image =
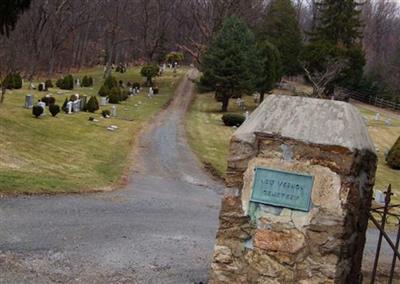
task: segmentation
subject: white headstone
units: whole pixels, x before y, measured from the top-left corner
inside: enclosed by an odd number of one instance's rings
[[[69,101],[67,104],[68,115],[69,114],[73,113],[72,112],[73,104],[73,102]]]
[[[73,103],[73,112],[80,112],[80,99],[79,99],[75,101]]]
[[[381,116],[380,113],[376,113],[375,117],[375,121],[380,121],[381,120]]]
[[[107,97],[100,97],[100,105],[103,106],[107,105]]]
[[[385,125],[388,126],[392,126],[392,120],[389,118],[385,120]]]
[[[117,110],[115,105],[113,105],[111,111],[111,115],[112,117],[116,117],[117,115]]]

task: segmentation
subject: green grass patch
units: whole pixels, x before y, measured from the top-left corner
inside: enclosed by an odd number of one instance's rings
[[[102,76],[102,69],[97,68],[83,71],[75,75],[81,78],[85,75],[94,76],[95,82],[94,88],[81,88],[70,91],[51,89],[47,93],[28,90],[26,84],[22,90],[7,91],[5,101],[0,107],[0,193],[41,193],[82,192],[109,188],[120,178],[127,166],[136,136],[145,123],[170,100],[185,70],[180,70],[176,77],[171,71],[156,79],[156,83],[160,88],[160,94],[151,99],[147,98],[147,89],[143,89],[139,96],[132,97],[117,106],[117,118],[105,119],[101,117],[101,110],[93,114],[84,112],[68,115],[61,112],[57,118],[52,118],[47,109],[45,117],[35,119],[32,115],[32,111],[23,108],[26,93],[34,95],[36,101],[48,93],[54,94],[57,104],[62,105],[66,97],[76,93],[89,96],[96,95],[103,81]],[[115,74],[118,80],[137,82],[142,82],[143,78],[139,74],[139,68],[134,68],[123,74]],[[111,125],[117,125],[119,129],[112,133],[106,129]],[[89,122],[91,116],[95,117],[99,122]],[[110,105],[101,109],[111,109]]]

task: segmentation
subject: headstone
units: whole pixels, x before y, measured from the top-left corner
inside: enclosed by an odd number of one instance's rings
[[[385,125],[388,126],[392,126],[392,120],[389,118],[385,120]]]
[[[375,117],[375,121],[380,121],[381,120],[381,116],[380,113],[376,113]]]
[[[220,220],[209,283],[359,283],[365,236],[368,224],[368,210],[371,204],[377,160],[377,156],[362,117],[353,106],[344,102],[297,97],[271,95],[251,114],[249,119],[234,133],[231,141],[226,181],[229,187],[223,199]]]
[[[80,78],[76,79],[76,87],[79,88],[81,87],[80,79],[78,79]]]
[[[376,192],[375,190],[375,201],[380,204],[385,204],[385,196],[382,191],[377,190]]]
[[[25,103],[24,107],[28,109],[31,109],[33,107],[33,103],[34,97],[30,94],[26,96],[25,99]]]
[[[107,97],[100,97],[100,103],[99,101],[100,106],[103,106],[107,105]]]
[[[249,111],[246,111],[245,115],[245,119],[248,120],[250,116],[250,115]]]
[[[67,104],[67,114],[71,114],[73,109],[73,102],[69,101]]]
[[[73,112],[77,113],[80,112],[81,108],[80,110],[80,106],[81,102],[79,98],[78,100],[74,101],[73,104]]]
[[[154,96],[154,91],[152,87],[150,87],[149,90],[148,97],[151,98]]]
[[[117,115],[117,109],[115,105],[113,105],[111,111],[111,115],[112,117],[116,117]]]
[[[85,110],[87,102],[87,96],[81,96],[80,101],[80,110],[83,111]]]

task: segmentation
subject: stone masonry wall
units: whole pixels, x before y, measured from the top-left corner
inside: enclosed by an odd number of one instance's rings
[[[366,214],[371,202],[372,187],[374,183],[377,159],[375,154],[369,151],[352,150],[339,146],[318,145],[301,142],[275,135],[259,134],[254,145],[233,139],[231,144],[227,183],[234,189],[224,197],[220,218],[220,223],[210,277],[210,283],[359,283],[361,262],[367,224]],[[312,198],[312,207],[309,213],[258,204],[250,202],[255,167],[261,167],[309,174],[315,177]]]

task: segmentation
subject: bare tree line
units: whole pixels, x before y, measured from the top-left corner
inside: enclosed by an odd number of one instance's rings
[[[177,50],[185,52],[188,60],[199,61],[202,52],[225,17],[229,15],[239,15],[253,28],[263,19],[269,1],[261,0],[51,0],[33,0],[30,9],[23,15],[9,38],[0,37],[0,69],[3,74],[12,71],[22,72],[29,80],[38,75],[51,74],[101,64],[109,67],[114,63],[122,62],[127,63],[162,60],[167,52]],[[399,5],[390,0],[366,0],[362,6],[363,11],[364,31],[363,44],[367,60],[366,71],[370,73],[376,73],[390,81],[398,80],[400,67],[390,60],[400,53],[400,16]],[[315,0],[294,0],[298,14],[299,23],[304,32],[304,40],[307,41],[307,33],[315,24]]]

